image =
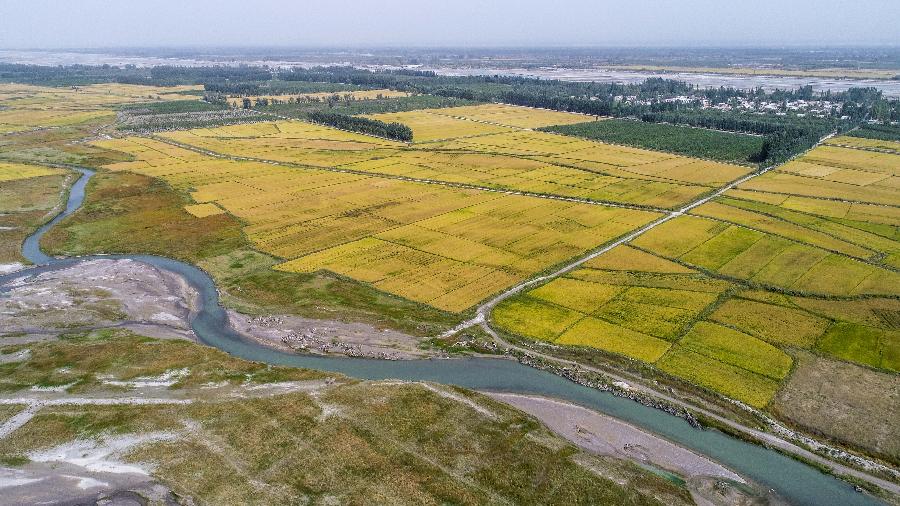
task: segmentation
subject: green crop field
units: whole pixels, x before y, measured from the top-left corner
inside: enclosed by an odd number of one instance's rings
[[[544,130],[600,141],[663,151],[733,163],[753,163],[761,152],[764,140],[762,137],[690,127],[628,120],[611,119],[609,120],[548,127]]]

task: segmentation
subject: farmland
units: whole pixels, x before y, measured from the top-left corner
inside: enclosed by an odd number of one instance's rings
[[[339,101],[376,100],[409,96],[409,93],[383,89],[377,90],[363,90],[290,94],[268,95],[256,95],[232,97],[227,97],[227,102],[230,107],[236,108],[243,107],[246,99],[251,107],[259,105],[261,100],[266,103],[287,103],[326,102],[330,100]]]
[[[799,426],[896,461],[896,448],[889,449],[879,420],[888,408],[880,401],[849,411],[839,403],[858,404],[851,396],[852,387],[801,399],[801,392],[811,392],[815,379],[840,382],[836,374],[851,376],[881,392],[895,382],[900,366],[900,341],[896,314],[900,314],[898,260],[900,213],[897,181],[900,159],[884,141],[837,137],[799,158],[731,189],[722,195],[664,223],[557,278],[498,304],[491,314],[493,324],[510,334],[574,348],[581,357],[618,356],[653,365],[655,370],[755,407],[772,409]],[[825,423],[815,407],[840,420]],[[814,371],[812,363],[821,364],[822,371]]]
[[[756,162],[764,142],[762,137],[683,126],[649,123],[639,121],[615,119],[611,120],[556,126],[545,128],[549,131],[613,143],[663,151],[733,163],[746,164]]]
[[[215,203],[245,223],[245,232],[256,248],[288,261],[276,268],[293,272],[313,272],[324,269],[363,281],[385,291],[456,313],[536,272],[584,252],[654,218],[653,213],[470,190],[311,169],[300,170],[252,162],[223,161],[157,141],[136,139],[97,142],[99,147],[127,152],[138,159],[108,166],[113,170],[126,170],[161,178],[190,194],[197,203]]]
[[[163,138],[230,156],[249,157],[323,168],[338,168],[383,175],[423,179],[493,188],[653,207],[674,207],[749,172],[750,168],[636,149],[603,144],[529,130],[522,127],[497,123],[544,125],[551,121],[582,121],[583,115],[537,111],[534,118],[527,118],[528,110],[520,107],[484,105],[374,115],[370,117],[386,122],[400,122],[412,128],[414,144],[409,146],[298,122],[280,122],[166,133]]]
[[[593,205],[592,201],[674,205],[746,173],[747,168],[579,140],[528,130],[551,123],[582,121],[581,115],[497,105],[482,105],[371,116],[383,122],[400,122],[412,128],[415,142],[412,146],[296,121],[284,121],[165,133],[157,140],[134,138],[96,142],[94,146],[131,155],[136,160],[108,165],[108,169],[132,171],[164,179],[178,190],[190,193],[197,205],[215,203],[217,208],[192,206],[187,210],[205,215],[222,209],[240,219],[254,248],[284,260],[277,270],[305,273],[325,270],[367,283],[380,290],[447,311],[462,312],[483,299],[552,266],[582,254],[659,216],[653,212]],[[195,147],[235,158],[219,159],[178,146]],[[582,198],[585,202],[563,202],[539,198],[544,195]],[[520,196],[482,191],[496,188],[525,192]],[[268,161],[281,162],[284,166],[261,165]],[[640,173],[626,170],[640,164]]]
[[[280,314],[367,323],[424,337],[438,336],[464,319],[486,315],[488,324],[515,342],[597,364],[616,364],[692,398],[718,403],[719,412],[738,411],[730,399],[784,418],[800,428],[894,461],[895,451],[873,427],[867,434],[848,434],[847,424],[824,424],[798,398],[810,390],[816,362],[888,390],[900,367],[898,199],[898,155],[890,141],[836,136],[813,150],[682,213],[671,213],[754,171],[742,158],[761,138],[736,134],[736,144],[722,143],[720,152],[677,148],[693,141],[659,144],[671,128],[701,133],[707,143],[710,131],[665,125],[642,126],[650,142],[635,146],[634,122],[502,104],[456,104],[441,97],[377,90],[341,90],[334,109],[409,126],[413,142],[399,142],[298,120],[272,120],[262,115],[292,104],[253,105],[256,116],[243,124],[139,134],[108,128],[120,107],[163,115],[182,110],[204,113],[214,105],[198,101],[198,87],[157,88],[107,84],[63,90],[4,84],[0,171],[1,227],[4,262],[17,262],[19,241],[45,217],[71,179],[70,172],[40,163],[84,163],[101,169],[92,181],[84,208],[45,237],[44,247],[53,254],[151,253],[193,262],[214,277],[226,307],[259,317]],[[630,240],[494,304],[478,305],[540,275],[547,275],[667,215],[669,219]],[[299,88],[293,95],[249,95],[312,104],[334,94],[311,95]],[[573,131],[586,121],[610,134],[597,142]],[[858,411],[862,426],[884,408]],[[189,480],[173,470],[173,480]]]

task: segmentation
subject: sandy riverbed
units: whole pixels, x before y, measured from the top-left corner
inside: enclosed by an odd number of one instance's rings
[[[7,336],[5,342],[25,342],[54,338],[58,333],[97,328],[124,328],[148,337],[197,339],[188,322],[198,294],[181,277],[139,261],[127,259],[97,259],[31,277],[26,269],[21,276],[4,286],[9,290],[0,295],[0,327]],[[432,356],[435,352],[419,349],[420,338],[388,329],[381,329],[365,323],[318,320],[288,315],[250,316],[229,310],[229,317],[233,327],[248,337],[268,346],[284,350],[308,353],[389,359],[412,359]]]

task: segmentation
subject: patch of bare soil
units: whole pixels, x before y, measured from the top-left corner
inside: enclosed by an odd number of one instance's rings
[[[515,407],[537,418],[555,432],[576,445],[590,452],[622,458],[658,467],[688,478],[695,477],[709,477],[718,478],[744,483],[740,476],[712,460],[616,419],[573,404],[536,396],[486,392],[487,396]]]
[[[795,370],[777,396],[773,404],[773,410],[781,417],[807,429],[894,459],[900,459],[900,393],[900,376],[871,370],[861,366],[820,357],[808,352],[797,352],[798,363]]]
[[[380,329],[365,323],[310,319],[296,316],[279,315],[275,316],[253,317],[229,310],[230,324],[239,332],[265,345],[289,351],[328,355],[339,355],[385,359],[412,359],[433,356],[435,352],[419,349],[421,339],[401,332],[387,329]]]
[[[71,267],[32,276],[26,271],[18,278],[6,284],[4,292],[0,293],[0,327],[5,334],[20,335],[33,334],[37,336],[88,328],[125,327],[150,337],[169,338],[194,338],[187,320],[197,293],[179,277],[138,261],[123,259],[99,259],[76,264]]]
[[[779,498],[765,491],[758,485],[749,483],[739,475],[711,459],[626,423],[598,412],[562,401],[536,396],[490,392],[481,392],[493,399],[510,405],[535,417],[555,433],[590,453],[626,460],[668,471],[684,478],[693,499],[698,505],[707,506],[746,505],[765,504],[772,506],[786,504]]]

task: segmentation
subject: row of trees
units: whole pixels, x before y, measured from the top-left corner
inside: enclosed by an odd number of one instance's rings
[[[324,111],[311,111],[307,116],[310,121],[345,130],[353,131],[365,134],[407,142],[411,142],[413,138],[413,131],[406,125],[394,122],[389,123],[367,118]]]

